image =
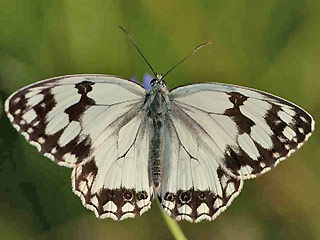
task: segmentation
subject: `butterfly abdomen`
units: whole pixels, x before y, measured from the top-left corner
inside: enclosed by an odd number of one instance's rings
[[[161,182],[162,172],[162,149],[163,149],[162,145],[163,136],[162,138],[163,132],[163,112],[162,105],[163,99],[161,94],[156,94],[153,101],[150,105],[150,111],[149,113],[151,129],[152,129],[150,138],[149,159],[149,174],[151,177],[154,188],[159,188]]]
[[[161,141],[161,137],[162,123],[160,118],[157,117],[152,119],[153,130],[151,136],[150,140],[149,157],[149,173],[151,176],[154,188],[158,188],[160,186],[161,176],[162,175],[161,170],[161,149],[162,149],[161,145],[162,145]]]
[[[161,179],[161,159],[159,158],[153,158],[155,159],[150,159],[150,170],[151,170],[153,186],[156,188],[159,188]]]

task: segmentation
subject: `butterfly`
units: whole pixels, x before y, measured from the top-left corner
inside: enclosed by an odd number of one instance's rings
[[[303,145],[313,132],[315,123],[310,114],[296,105],[279,97],[257,90],[239,86],[212,82],[187,85],[168,91],[163,75],[157,75],[147,61],[155,76],[151,83],[151,89],[147,90],[137,83],[116,76],[96,74],[68,75],[44,80],[30,85],[15,92],[5,101],[5,110],[14,127],[45,156],[60,165],[73,168],[71,178],[74,193],[80,197],[84,206],[93,211],[98,218],[111,218],[115,220],[121,220],[141,215],[149,209],[155,196],[158,198],[164,211],[175,220],[186,220],[192,222],[214,219],[229,206],[242,189],[244,180],[257,177],[273,168]]]

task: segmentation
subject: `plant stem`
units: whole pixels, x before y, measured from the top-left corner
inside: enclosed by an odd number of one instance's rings
[[[158,207],[159,207],[163,217],[166,223],[172,234],[176,240],[187,240],[187,239],[183,233],[177,222],[170,218],[163,210],[160,203],[157,198],[157,200],[156,200]]]

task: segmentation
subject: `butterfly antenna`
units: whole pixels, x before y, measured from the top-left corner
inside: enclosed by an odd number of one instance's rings
[[[184,58],[175,65],[162,76],[163,79],[166,75],[167,75],[173,70],[187,59],[192,55],[203,47],[212,43],[213,42],[210,41],[203,43],[197,47],[190,53]]]
[[[145,57],[134,41],[133,38],[123,27],[119,26],[117,27],[120,28],[129,38],[132,43],[136,49],[140,54],[149,67],[153,73],[156,78],[157,76],[157,75],[151,65]]]

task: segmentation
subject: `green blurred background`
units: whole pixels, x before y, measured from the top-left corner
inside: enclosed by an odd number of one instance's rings
[[[106,73],[128,78],[135,76],[140,80],[148,68],[127,38],[116,26],[121,25],[130,32],[155,69],[163,73],[200,43],[210,40],[214,43],[201,50],[168,76],[166,80],[169,88],[189,83],[213,81],[242,85],[259,89],[278,95],[301,106],[311,113],[316,121],[320,122],[320,80],[320,0],[314,0],[205,0],[163,1],[67,0],[0,0],[0,239],[173,239],[156,205],[141,217],[118,222],[111,220],[97,220],[92,212],[83,207],[79,198],[71,192],[70,170],[56,165],[41,155],[18,134],[10,124],[3,111],[4,101],[12,92],[30,83],[53,76],[77,73]],[[213,221],[194,224],[183,222],[179,225],[189,239],[320,239],[320,152],[319,148],[320,134],[317,130],[304,147],[274,170],[254,180],[247,180],[243,190],[226,212]]]

